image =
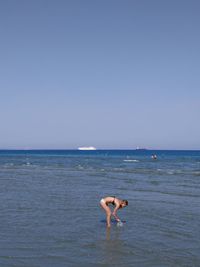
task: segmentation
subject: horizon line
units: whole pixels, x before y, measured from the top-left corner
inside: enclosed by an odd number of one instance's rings
[[[80,151],[85,152],[83,151],[92,152],[103,150],[120,150],[145,151],[153,151],[151,150],[158,151],[164,151],[162,150],[169,151],[200,151],[200,149],[182,149],[162,148],[163,149],[155,148],[97,148],[94,150],[80,150],[77,148],[0,148],[0,151],[42,151],[40,150],[47,151],[56,151],[54,150],[61,151]]]

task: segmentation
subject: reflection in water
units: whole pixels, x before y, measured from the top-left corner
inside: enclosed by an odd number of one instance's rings
[[[108,227],[106,227],[106,240],[109,241],[110,239],[110,230],[112,230]]]
[[[113,264],[113,266],[115,266],[124,260],[125,252],[124,242],[123,242],[121,237],[122,232],[120,228],[114,227],[108,228],[107,226],[106,230],[106,234],[105,236],[106,240],[104,250],[105,248],[105,263],[108,264]]]

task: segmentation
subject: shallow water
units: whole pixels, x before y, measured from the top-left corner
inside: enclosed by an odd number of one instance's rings
[[[174,266],[195,267],[200,266],[200,204],[200,151],[98,151],[0,151],[0,261],[0,267],[26,267],[103,266],[170,267]],[[99,204],[100,199],[107,195],[115,195],[129,200],[129,206],[118,212],[120,218],[127,221],[122,228],[113,223],[110,230],[106,229],[105,215]],[[153,153],[157,154],[158,160],[150,159]]]

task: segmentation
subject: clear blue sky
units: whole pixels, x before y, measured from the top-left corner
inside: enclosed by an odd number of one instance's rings
[[[150,0],[73,0],[69,1],[65,0],[0,0],[0,141],[0,148],[76,148],[80,146],[94,146],[98,148],[130,148],[143,147],[156,149],[200,149],[200,18],[199,14],[200,6],[200,1],[188,0]]]

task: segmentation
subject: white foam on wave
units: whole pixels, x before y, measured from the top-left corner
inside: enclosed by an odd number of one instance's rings
[[[85,168],[83,166],[79,165],[76,167],[80,170],[83,170]]]
[[[122,161],[126,162],[139,162],[139,160],[133,159],[126,159]]]
[[[12,163],[7,163],[3,165],[6,167],[10,167],[15,165]]]
[[[171,175],[175,174],[175,171],[170,170],[166,172],[168,173],[167,174]]]
[[[124,169],[122,168],[113,168],[113,171],[124,171]]]

